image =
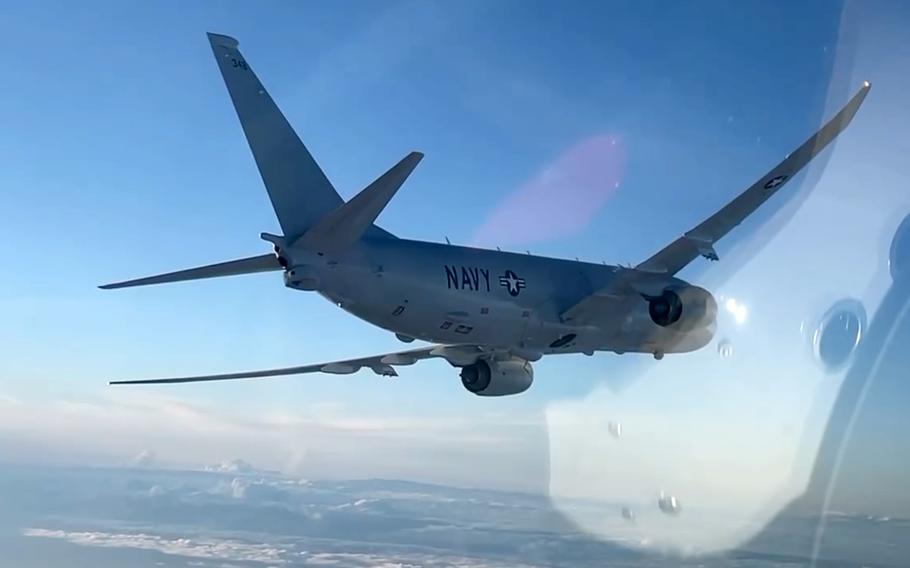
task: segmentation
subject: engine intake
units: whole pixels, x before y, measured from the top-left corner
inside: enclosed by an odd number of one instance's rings
[[[708,291],[695,285],[676,288],[667,288],[658,296],[643,296],[648,302],[648,312],[651,319],[657,326],[678,328],[682,330],[688,330],[700,327],[707,327],[715,321],[717,309],[716,301]]]
[[[667,288],[660,296],[647,298],[649,303],[649,316],[654,323],[662,327],[666,327],[675,323],[681,318],[683,310],[683,305],[682,301],[677,293]]]
[[[495,361],[479,360],[472,364],[462,367],[460,375],[463,386],[469,391],[479,396],[504,396],[518,394],[528,389],[533,381],[533,369],[530,362],[517,358],[513,358],[505,361]]]

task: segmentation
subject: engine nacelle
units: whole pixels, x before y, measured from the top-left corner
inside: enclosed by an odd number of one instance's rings
[[[667,288],[658,296],[644,296],[649,305],[648,310],[651,320],[657,325],[663,327],[672,327],[684,331],[707,327],[715,322],[717,310],[717,304],[711,293],[704,289],[696,286]]]
[[[502,396],[518,394],[528,389],[533,381],[533,369],[530,362],[517,358],[513,358],[505,361],[495,361],[479,360],[472,364],[463,367],[460,374],[463,386],[469,391],[479,396]]]

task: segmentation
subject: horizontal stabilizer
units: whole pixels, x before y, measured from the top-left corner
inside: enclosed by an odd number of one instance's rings
[[[295,244],[321,252],[340,251],[360,239],[372,224],[406,180],[423,157],[421,152],[411,152],[394,166],[347,202],[341,205],[321,219],[302,236]]]
[[[245,274],[282,270],[275,255],[271,254],[263,255],[230,261],[153,276],[99,286],[102,289],[113,289],[158,284]]]

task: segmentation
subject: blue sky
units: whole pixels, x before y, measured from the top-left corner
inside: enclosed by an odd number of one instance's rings
[[[112,292],[98,291],[97,284],[265,252],[258,234],[278,226],[206,41],[206,30],[230,34],[342,195],[350,196],[412,149],[427,156],[379,220],[385,228],[408,238],[481,244],[562,257],[637,263],[718,208],[805,139],[867,77],[876,85],[850,150],[890,164],[875,171],[883,182],[901,165],[901,146],[871,149],[872,129],[886,127],[903,83],[876,41],[901,43],[888,23],[906,21],[905,9],[891,4],[888,15],[834,2],[715,2],[688,7],[669,2],[603,3],[574,7],[536,2],[126,3],[10,5],[0,8],[6,87],[0,91],[0,185],[0,251],[3,255],[0,394],[20,405],[5,414],[22,419],[2,432],[54,436],[52,421],[95,438],[90,454],[114,461],[150,448],[169,461],[242,457],[272,468],[307,464],[309,449],[282,462],[268,448],[294,455],[302,437],[336,427],[348,432],[428,430],[399,438],[345,437],[343,460],[322,446],[317,474],[360,465],[355,457],[400,460],[378,472],[419,478],[428,461],[441,461],[437,469],[478,459],[508,459],[523,488],[547,487],[547,451],[564,432],[547,431],[546,421],[565,414],[553,401],[585,399],[595,387],[658,374],[648,359],[611,356],[551,358],[538,364],[535,388],[521,397],[490,401],[467,396],[449,365],[437,361],[405,370],[394,383],[366,374],[343,378],[319,376],[112,393],[106,379],[270,368],[402,348],[393,337],[352,318],[318,297],[284,289],[275,274]],[[805,258],[792,241],[775,249],[780,261],[725,290],[753,296],[746,355],[771,365],[763,347],[788,347],[773,376],[819,375],[816,366],[787,366],[804,351],[787,338],[838,293],[876,298],[871,269],[792,280]],[[655,400],[684,400],[683,419],[694,420],[706,395],[778,403],[781,392],[707,383],[706,389],[680,389],[675,377],[660,376],[656,387],[617,400],[605,394],[604,409],[648,415]],[[733,249],[767,226],[781,228],[822,172],[792,191],[797,199],[772,203],[718,248],[728,274],[764,242]],[[716,374],[714,351],[680,361],[681,377]],[[507,439],[527,438],[511,453],[492,443],[471,446],[479,423]],[[806,302],[787,304],[769,296],[783,277],[792,288],[806,287]],[[890,211],[900,199],[863,183],[870,204]],[[548,176],[572,168],[576,185],[560,193]],[[854,180],[861,162],[846,160],[836,179]],[[788,400],[810,407],[813,382]],[[195,447],[181,447],[182,428],[197,428]],[[26,440],[15,446],[30,460],[42,454]],[[780,312],[808,318],[784,323],[767,315]],[[782,413],[779,433],[802,426]],[[718,272],[707,274],[705,283],[724,284]],[[708,433],[716,426],[702,420],[694,429]],[[807,248],[820,232],[805,228]],[[467,467],[447,480],[469,480]],[[280,436],[258,444],[263,430]],[[718,415],[737,414],[718,402]],[[60,454],[76,460],[77,447]],[[859,267],[871,257],[859,250]]]
[[[645,257],[725,200],[806,135],[818,120],[832,62],[838,9],[824,2],[789,13],[783,21],[774,5],[713,3],[693,12],[657,3],[567,11],[544,3],[338,3],[330,7],[310,3],[153,5],[111,3],[73,12],[63,5],[4,7],[3,40],[17,54],[6,63],[11,86],[2,96],[6,194],[2,242],[9,272],[2,284],[4,297],[17,299],[8,323],[7,360],[18,392],[23,378],[55,376],[53,392],[91,392],[107,377],[268,366],[398,347],[387,334],[360,324],[319,299],[285,291],[275,275],[109,294],[93,289],[98,283],[264,251],[257,233],[276,229],[276,222],[206,43],[205,30],[237,35],[245,54],[342,194],[351,195],[412,148],[428,156],[380,221],[391,230],[412,238],[469,242],[501,203],[579,143],[600,136],[615,137],[624,148],[620,190],[598,187],[596,177],[570,211],[586,209],[585,195],[610,194],[572,230],[549,237],[544,227],[522,227],[511,245],[543,254],[630,263]],[[268,397],[289,387],[276,384],[207,389],[205,396]],[[524,209],[543,211],[564,205],[556,194],[543,203],[524,203]]]

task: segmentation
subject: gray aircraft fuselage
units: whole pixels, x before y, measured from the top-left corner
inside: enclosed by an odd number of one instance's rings
[[[710,291],[674,277],[697,258],[720,259],[714,245],[784,186],[849,124],[871,87],[867,81],[836,115],[787,157],[720,209],[639,264],[634,269],[397,238],[374,223],[424,156],[413,150],[347,201],[343,200],[240,53],[237,38],[209,32],[210,45],[284,236],[263,233],[261,238],[272,243],[275,252],[103,285],[110,289],[282,270],[286,287],[317,292],[355,316],[391,332],[404,342],[420,339],[435,344],[389,353],[293,367],[197,376],[111,382],[115,384],[157,384],[247,379],[313,373],[348,374],[367,367],[380,376],[398,376],[395,368],[438,356],[459,368],[464,388],[480,396],[501,396],[522,393],[532,385],[534,375],[531,362],[549,353],[647,352],[656,357],[700,349],[712,340],[716,327],[717,302]]]
[[[585,297],[608,286],[626,268],[404,239],[366,238],[340,256],[332,258],[293,248],[285,251],[290,267],[284,276],[287,287],[317,291],[354,316],[404,337],[444,344],[478,344],[495,346],[532,354],[615,352],[688,352],[704,347],[713,337],[713,325],[685,332],[655,325],[648,314],[648,303],[640,296],[621,303],[621,312],[580,326],[564,322],[559,315]],[[655,284],[659,288],[668,285],[689,286],[679,278],[664,278]]]

